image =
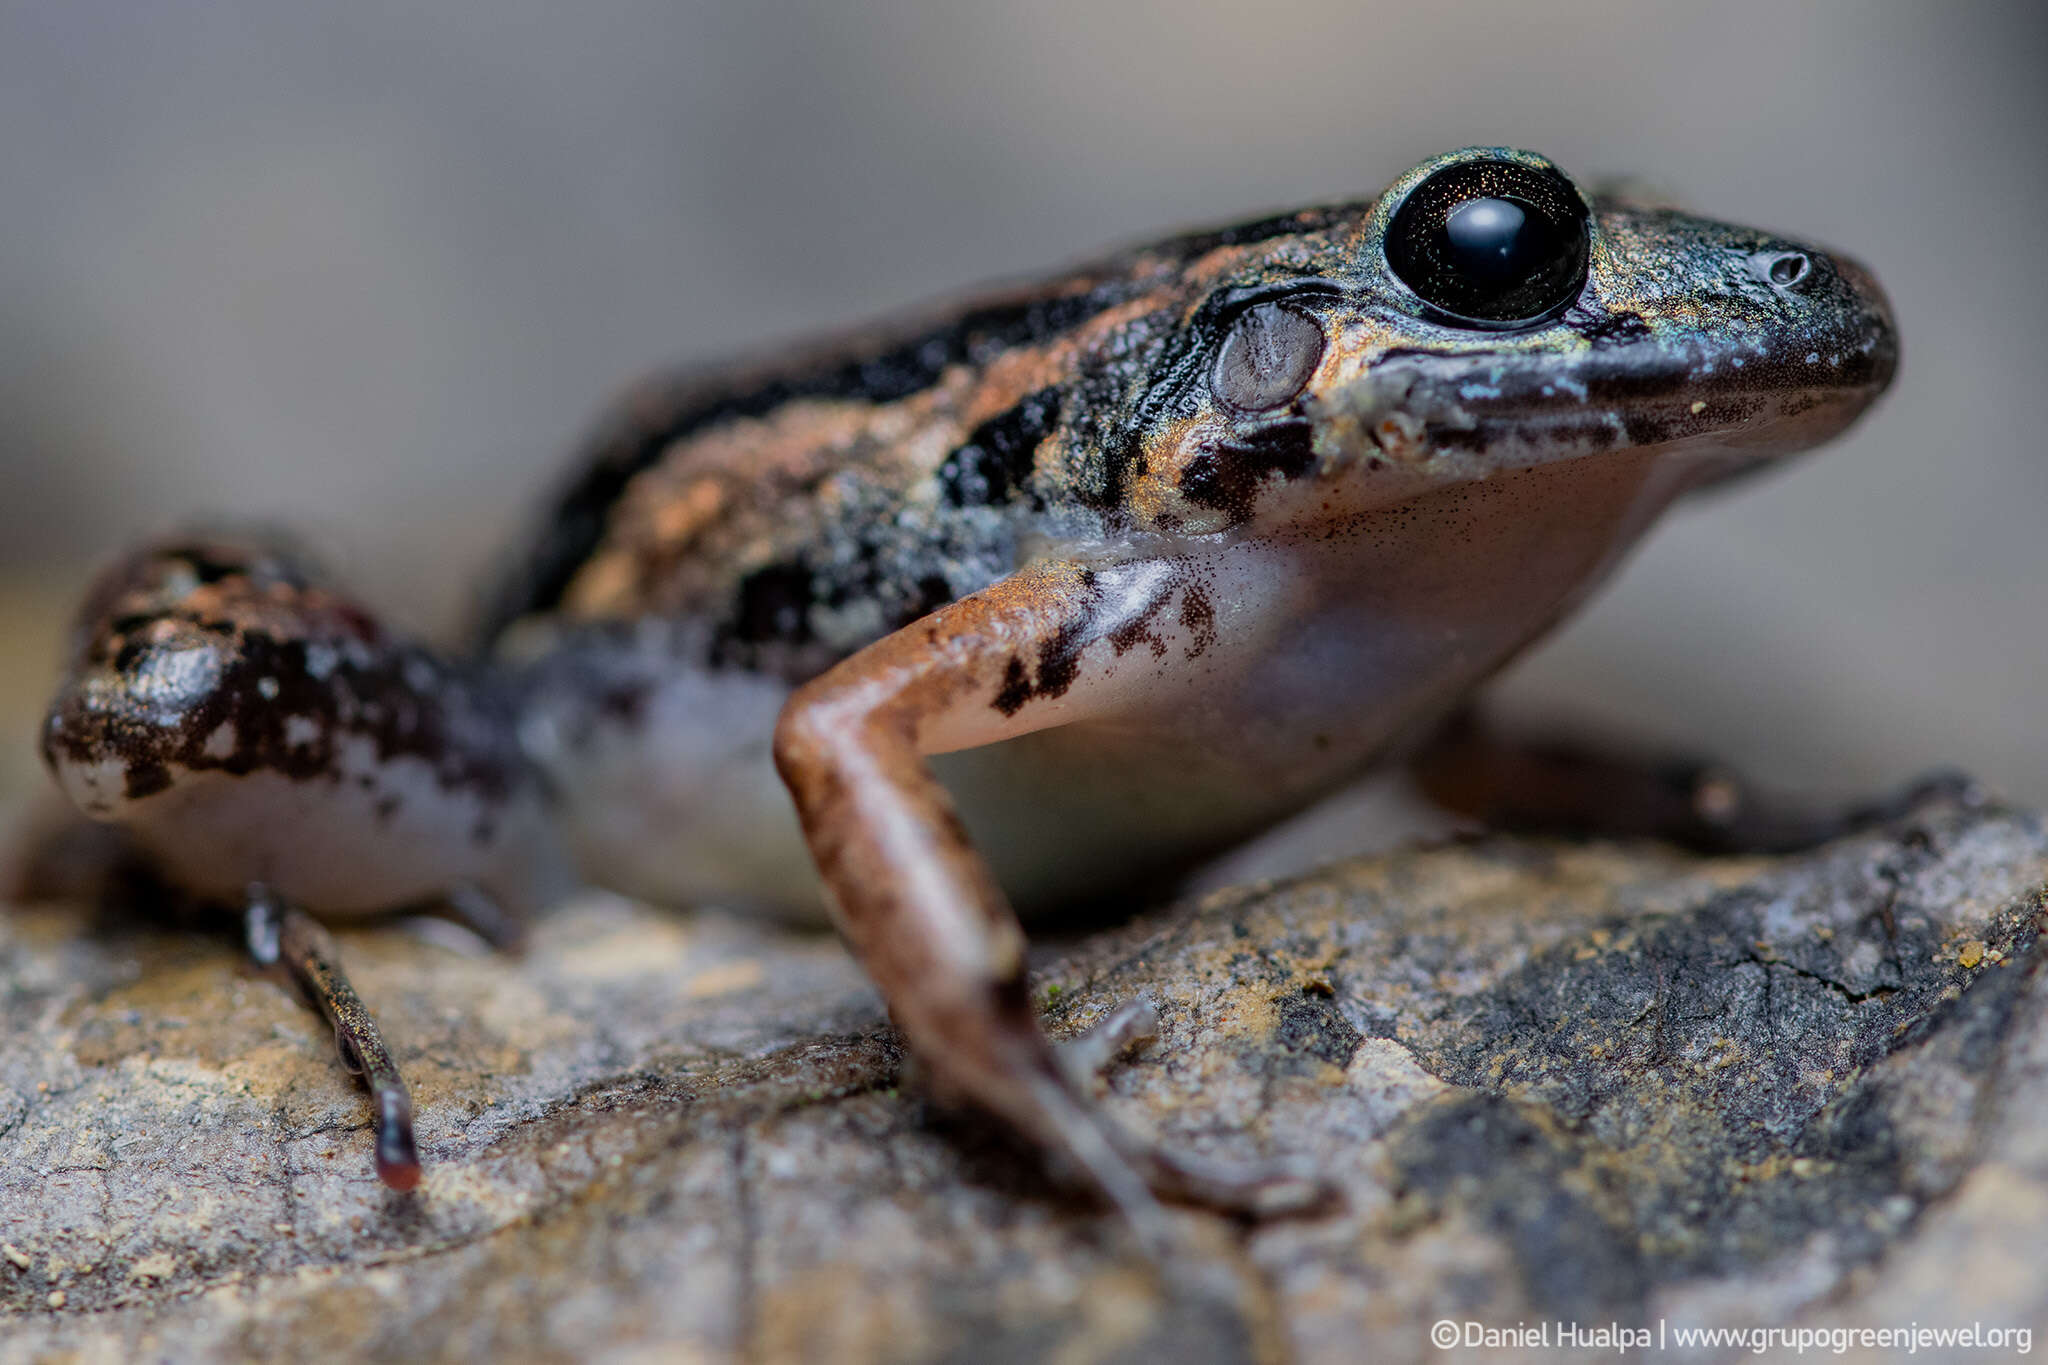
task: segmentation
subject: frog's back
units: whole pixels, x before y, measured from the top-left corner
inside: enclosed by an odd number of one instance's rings
[[[801,681],[901,625],[1009,574],[1037,543],[1113,535],[1130,485],[1134,443],[1117,439],[1126,393],[1181,335],[1215,279],[1252,253],[1307,262],[1358,221],[1366,206],[1343,203],[1166,240],[1028,288],[988,293],[950,311],[880,327],[754,365],[646,379],[614,404],[518,562],[492,596],[482,624],[485,643],[537,626],[548,636],[653,620],[693,623],[708,665]]]

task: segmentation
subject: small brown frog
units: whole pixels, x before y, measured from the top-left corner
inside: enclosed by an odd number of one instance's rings
[[[251,948],[292,968],[327,1010],[376,1097],[378,1171],[398,1189],[419,1180],[405,1088],[312,915],[344,918],[453,894],[500,939],[519,911],[552,895],[560,853],[593,882],[666,903],[725,901],[830,913],[933,1078],[1069,1160],[1136,1220],[1152,1218],[1154,1192],[1264,1210],[1305,1197],[1300,1180],[1195,1166],[1115,1132],[1065,1071],[1033,1017],[1019,915],[1161,876],[1258,831],[1375,765],[1430,752],[1434,790],[1492,808],[1527,757],[1498,761],[1471,739],[1425,748],[1478,686],[1573,609],[1675,498],[1836,436],[1885,388],[1897,351],[1883,295],[1854,263],[1766,233],[1586,195],[1550,162],[1526,152],[1476,147],[1418,165],[1379,196],[1166,240],[1034,286],[729,373],[662,377],[630,393],[596,436],[459,665],[391,634],[272,545],[196,536],[143,550],[94,589],[42,741],[53,773],[82,810],[124,827],[168,879],[213,899],[248,903]],[[1780,836],[1722,788],[1654,781],[1626,788],[1642,828],[1708,837]],[[1550,792],[1583,807],[1615,774],[1579,764]]]

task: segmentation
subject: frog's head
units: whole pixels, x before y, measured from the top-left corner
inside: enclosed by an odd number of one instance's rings
[[[1853,262],[1802,243],[1665,209],[1588,197],[1548,160],[1522,151],[1474,147],[1431,160],[1403,175],[1377,200],[1244,250],[1219,251],[1177,337],[1132,409],[1140,446],[1126,502],[1135,522],[1183,532],[1293,525],[1402,501],[1434,487],[1574,458],[1627,452],[1669,454],[1689,484],[1819,444],[1847,427],[1890,382],[1898,349],[1887,303],[1871,275]]]

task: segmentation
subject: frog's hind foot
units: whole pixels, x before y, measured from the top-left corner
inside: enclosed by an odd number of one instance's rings
[[[341,968],[337,947],[325,929],[305,913],[281,902],[265,887],[251,887],[244,917],[246,943],[253,959],[265,967],[282,965],[332,1025],[341,1059],[350,1072],[361,1076],[371,1095],[374,1117],[375,1167],[379,1180],[394,1191],[410,1191],[418,1186],[422,1173],[414,1131],[412,1102],[409,1091],[372,1017]]]

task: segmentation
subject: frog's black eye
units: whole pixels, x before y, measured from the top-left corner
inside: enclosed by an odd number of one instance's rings
[[[1247,414],[1269,411],[1290,402],[1308,382],[1322,356],[1326,340],[1320,324],[1305,314],[1282,303],[1265,303],[1247,309],[1235,320],[1218,349],[1211,377],[1211,390],[1223,403]]]
[[[1570,182],[1554,170],[1512,161],[1484,160],[1453,164],[1416,185],[1396,212],[1386,237],[1386,258],[1395,275],[1444,319],[1467,326],[1498,328],[1532,324],[1566,307],[1580,291],[1586,275],[1589,229],[1586,208]]]

